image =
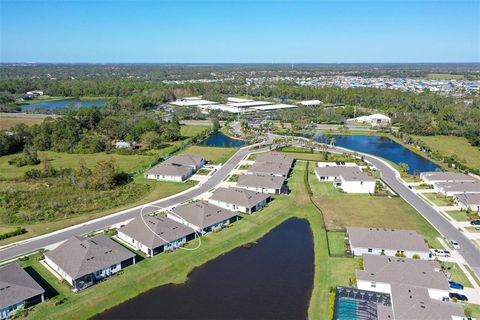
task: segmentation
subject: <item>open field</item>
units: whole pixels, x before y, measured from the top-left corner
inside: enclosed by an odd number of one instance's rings
[[[4,114],[3,114],[1,115],[0,116],[0,130],[8,129],[22,123],[28,126],[31,126],[35,124],[39,124],[43,122],[45,118],[35,117],[24,117],[8,116]]]
[[[460,160],[464,160],[466,161],[465,165],[476,169],[480,169],[480,148],[470,145],[468,141],[464,137],[446,136],[436,135],[438,136],[414,136],[421,140],[431,147],[431,148],[446,156],[454,155],[458,156]]]
[[[443,73],[436,73],[432,74],[428,74],[427,77],[428,79],[441,80],[460,80],[465,78],[465,76],[464,75]]]
[[[326,318],[329,296],[329,287],[337,285],[348,285],[349,278],[354,276],[354,270],[357,265],[357,260],[352,258],[329,258],[326,241],[326,234],[317,210],[310,202],[304,181],[305,163],[298,163],[289,182],[293,194],[286,196],[275,196],[275,200],[266,208],[235,223],[232,227],[217,233],[210,234],[203,238],[201,247],[194,253],[180,250],[172,254],[161,254],[153,258],[143,260],[133,266],[129,267],[121,274],[75,295],[63,284],[55,278],[33,258],[21,264],[29,266],[41,277],[48,281],[58,295],[42,304],[36,306],[29,316],[33,319],[53,318],[58,319],[71,319],[86,318],[112,307],[154,287],[170,283],[182,283],[186,281],[188,273],[193,269],[235,248],[260,238],[282,222],[292,217],[308,219],[314,238],[315,264],[314,287],[308,312],[311,319]],[[55,301],[66,299],[64,303],[55,306]],[[196,246],[196,242],[192,240],[191,246]]]
[[[468,221],[466,211],[447,211],[446,214],[447,214],[455,220],[458,221]]]
[[[327,234],[328,238],[329,248],[330,255],[335,256],[340,256],[345,255],[345,240],[344,238],[346,233],[343,231],[328,231]]]
[[[191,137],[201,133],[206,130],[210,129],[213,127],[206,125],[208,126],[192,125],[182,125],[181,128],[181,135],[184,137]]]
[[[212,147],[192,145],[179,153],[184,153],[198,156],[202,156],[211,162],[217,164],[222,163],[222,164],[226,162],[239,148],[234,148]]]
[[[323,212],[326,226],[328,230],[342,229],[349,226],[393,228],[404,229],[412,229],[416,230],[425,237],[430,244],[437,244],[436,238],[439,234],[420,214],[401,198],[395,197],[379,197],[364,195],[332,193],[330,188],[323,187],[319,187],[326,182],[319,182],[315,175],[309,171],[309,181],[314,195],[313,199]]]

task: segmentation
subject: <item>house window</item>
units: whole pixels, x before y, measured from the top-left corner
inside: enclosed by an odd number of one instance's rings
[[[376,282],[371,282],[371,286],[372,288],[376,288]]]
[[[374,250],[370,248],[368,250],[369,254],[370,253]]]

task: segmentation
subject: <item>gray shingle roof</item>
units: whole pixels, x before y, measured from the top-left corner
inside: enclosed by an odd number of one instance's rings
[[[480,192],[480,183],[468,182],[438,182],[433,184],[437,187],[440,188],[446,192]]]
[[[131,237],[151,249],[153,249],[175,240],[182,238],[194,233],[194,230],[184,225],[170,219],[164,216],[159,215],[155,216],[145,215],[144,218],[149,227],[148,228],[139,215],[127,224],[118,230]],[[154,234],[151,230],[155,232]]]
[[[452,316],[464,317],[464,312],[461,304],[451,302],[447,302],[431,299],[427,289],[425,288],[399,284],[395,284],[391,286],[392,298],[392,304],[395,320],[452,320]]]
[[[215,224],[234,217],[239,215],[233,211],[227,210],[209,203],[205,201],[200,201],[189,204],[180,206],[178,206],[172,210],[174,213],[188,222],[200,228],[205,228]]]
[[[364,270],[356,270],[356,276],[358,280],[373,281],[394,284],[403,284],[441,290],[449,290],[449,286],[447,278],[442,272],[435,271],[440,269],[438,263],[434,261],[410,259],[409,258],[391,257],[380,255],[363,254],[363,260]]]
[[[155,175],[174,176],[183,177],[187,175],[193,170],[192,167],[174,164],[171,164],[161,163],[148,171],[147,174],[151,175]]]
[[[112,265],[134,257],[136,255],[109,238],[103,235],[98,235],[88,238],[75,236],[66,241],[52,251],[45,253],[45,256],[52,260],[56,264],[74,280],[85,275],[92,273]]]
[[[267,162],[256,162],[249,168],[248,172],[249,174],[258,173],[263,174],[278,175],[287,176],[290,171],[291,167],[287,165],[281,163]]]
[[[480,193],[465,193],[463,194],[459,194],[455,196],[460,202],[465,204],[468,205],[476,205],[480,204]]]
[[[279,176],[275,176],[263,174],[248,174],[246,175],[241,175],[238,180],[237,185],[239,186],[246,187],[267,188],[276,189],[280,189],[283,185],[285,181],[285,178]]]
[[[0,268],[0,309],[2,309],[44,293],[45,291],[25,270],[16,263],[10,263]]]
[[[429,250],[428,246],[424,239],[414,230],[404,230],[396,229],[376,228],[347,227],[347,231],[351,245],[355,247],[378,249],[412,251],[428,252]]]
[[[244,207],[251,208],[255,206],[262,201],[270,198],[270,195],[245,189],[239,188],[232,187],[228,188],[218,188],[213,194],[210,199],[232,204],[238,205]]]
[[[463,181],[468,182],[468,181],[472,182],[476,180],[475,179],[467,174],[455,172],[422,172],[421,176],[432,181],[442,181],[459,182]]]
[[[258,162],[281,163],[290,167],[293,165],[294,159],[292,156],[283,153],[275,152],[270,152],[268,153],[260,154],[256,157],[255,161]]]
[[[199,167],[204,159],[203,157],[191,155],[189,154],[180,154],[182,155],[177,155],[172,157],[168,159],[163,162],[165,164],[174,164],[193,167]]]
[[[338,177],[342,177],[345,181],[375,181],[374,177],[365,172],[363,172],[360,168],[356,167],[344,166],[329,166],[325,167],[318,167],[315,169],[318,176]]]

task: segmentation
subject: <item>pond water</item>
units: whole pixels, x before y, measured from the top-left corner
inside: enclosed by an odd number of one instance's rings
[[[337,135],[332,135],[336,140],[335,145],[341,147],[378,156],[389,160],[397,164],[402,162],[408,164],[409,168],[408,172],[412,174],[427,171],[435,171],[438,167],[436,164],[420,156],[399,144],[386,137],[372,136],[359,136]],[[314,137],[315,140],[321,142],[325,142],[323,135],[317,133]]]
[[[72,99],[64,99],[66,100],[46,101],[33,104],[25,105],[21,105],[21,111],[28,111],[34,109],[44,109],[50,112],[56,109],[64,108],[72,106],[73,107],[81,107],[98,106],[102,106],[109,100],[105,99],[84,100]]]
[[[313,237],[307,220],[289,219],[271,231],[251,247],[240,247],[192,271],[189,275],[189,279],[184,285],[166,285],[153,289],[106,312],[93,318],[96,319],[281,319],[306,319],[308,306],[313,286],[314,264]]]
[[[234,139],[226,135],[221,132],[218,132],[213,135],[199,143],[199,145],[209,146],[216,147],[240,147],[244,146],[248,144],[249,143],[243,140],[235,139]]]

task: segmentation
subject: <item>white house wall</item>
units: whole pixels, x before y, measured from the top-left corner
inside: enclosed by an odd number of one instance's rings
[[[72,286],[73,286],[73,279],[66,273],[55,263],[49,258],[46,255],[45,258],[45,263],[48,265],[59,275]]]
[[[382,255],[382,249],[380,248],[370,248],[354,247],[350,244],[351,249],[353,254],[356,256],[361,256],[364,254]],[[418,255],[421,259],[425,260],[429,260],[430,258],[430,252],[426,251],[406,251],[404,250],[403,254],[404,252],[405,257],[409,258],[413,258],[414,255]],[[397,254],[397,250],[393,250],[385,249],[383,253],[384,253],[385,256],[389,256],[393,257]],[[398,250],[401,251],[403,250]]]
[[[341,188],[344,192],[349,193],[372,193],[372,195],[375,191],[375,181],[343,181],[343,178],[342,180]]]

